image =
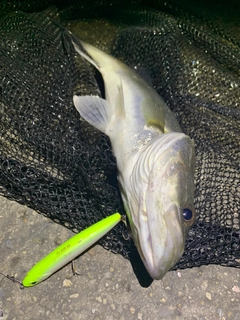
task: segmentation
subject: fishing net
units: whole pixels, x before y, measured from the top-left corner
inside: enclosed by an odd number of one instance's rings
[[[175,268],[184,268],[213,263],[228,266],[240,267],[240,173],[239,169],[240,149],[240,79],[240,31],[236,2],[228,3],[232,17],[213,15],[214,10],[198,13],[190,3],[180,6],[173,2],[163,1],[112,1],[110,6],[107,1],[42,1],[1,1],[0,17],[0,194],[29,206],[58,223],[76,232],[117,211],[124,213],[117,182],[116,162],[107,137],[80,118],[73,104],[73,94],[88,94],[101,95],[103,91],[102,79],[90,65],[76,55],[68,34],[60,27],[59,22],[79,37],[115,56],[137,71],[155,88],[175,114],[184,132],[194,139],[196,147],[195,196],[197,220],[189,233],[184,254]],[[127,235],[125,226],[122,222],[100,242],[102,246],[131,260],[133,265],[139,258],[132,241]],[[218,8],[222,7],[218,0]]]

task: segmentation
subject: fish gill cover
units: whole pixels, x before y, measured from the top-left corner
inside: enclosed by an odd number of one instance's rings
[[[88,94],[101,95],[102,81],[91,66],[76,55],[70,39],[53,20],[57,20],[79,37],[117,57],[145,77],[163,98],[174,113],[183,131],[194,139],[196,147],[195,198],[197,221],[190,230],[183,256],[175,268],[184,268],[213,263],[228,266],[240,267],[240,109],[240,35],[239,15],[237,2],[232,1],[228,5],[232,16],[220,16],[221,2],[210,11],[200,8],[200,15],[190,1],[180,6],[173,2],[163,1],[120,1],[84,1],[36,1],[1,1],[0,15],[0,194],[26,205],[76,232],[117,211],[124,213],[117,182],[116,162],[113,156],[108,138],[103,134],[80,119],[72,100],[74,94],[84,95]],[[121,223],[100,242],[102,246],[131,260],[136,271],[141,268],[136,249],[131,239],[126,237],[125,225]]]

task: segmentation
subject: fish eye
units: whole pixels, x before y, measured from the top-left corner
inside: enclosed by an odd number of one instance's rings
[[[182,214],[182,216],[185,223],[188,228],[190,228],[194,223],[196,219],[196,212],[194,208],[195,207],[189,206],[191,207],[187,206],[183,209]]]
[[[192,211],[191,209],[186,207],[186,208],[183,209],[183,213],[182,213],[185,224],[186,222],[187,227],[189,227],[194,223],[196,216],[195,210],[193,209]]]
[[[188,221],[192,219],[193,215],[192,211],[190,209],[186,208],[184,208],[183,211],[183,219],[186,221]]]

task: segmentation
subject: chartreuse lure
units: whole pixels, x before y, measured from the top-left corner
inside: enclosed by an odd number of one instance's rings
[[[118,212],[94,224],[86,229],[75,235],[71,238],[62,244],[51,252],[41,260],[28,272],[22,282],[23,287],[28,287],[33,286],[46,279],[52,275],[55,272],[79,255],[95,243],[108,232],[117,224],[121,221],[121,216]]]

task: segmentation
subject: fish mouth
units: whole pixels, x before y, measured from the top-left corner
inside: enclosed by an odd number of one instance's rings
[[[184,250],[186,235],[185,229],[182,226],[179,216],[179,211],[176,205],[172,205],[162,216],[160,226],[160,231],[162,228],[162,232],[159,233],[159,223],[156,221],[151,221],[150,224],[147,218],[144,224],[146,224],[144,230],[148,229],[148,235],[146,239],[146,232],[142,233],[142,225],[139,231],[138,236],[137,247],[142,260],[148,272],[153,279],[158,280],[162,279],[165,274],[176,264],[183,254]],[[156,235],[156,228],[158,228],[158,232]]]

